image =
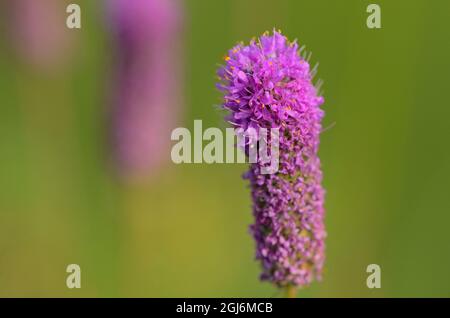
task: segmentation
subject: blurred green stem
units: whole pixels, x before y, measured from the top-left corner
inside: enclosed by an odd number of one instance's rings
[[[285,288],[286,298],[296,298],[297,296],[297,287],[292,285],[290,285]]]

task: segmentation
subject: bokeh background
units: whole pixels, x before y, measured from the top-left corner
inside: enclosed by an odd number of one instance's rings
[[[156,151],[164,158],[149,171],[130,178],[111,163],[111,109],[117,90],[111,85],[118,64],[115,40],[106,9],[106,1],[56,1],[61,5],[54,15],[34,22],[34,43],[20,30],[20,19],[31,22],[24,9],[11,14],[13,0],[1,0],[0,8],[0,296],[138,297],[277,297],[281,294],[267,283],[258,281],[259,265],[254,259],[254,244],[247,227],[252,222],[249,190],[241,175],[247,169],[243,164],[175,165],[170,160],[170,146]],[[327,262],[323,281],[299,292],[299,297],[450,297],[450,123],[450,106],[446,95],[450,79],[450,43],[449,38],[450,2],[443,0],[376,0],[382,10],[382,29],[370,30],[366,26],[368,0],[298,0],[187,0],[177,2],[180,26],[169,42],[177,46],[175,62],[178,74],[173,86],[180,99],[172,107],[177,110],[173,127],[193,127],[193,119],[202,119],[204,127],[224,127],[221,112],[217,110],[221,95],[215,88],[215,71],[227,50],[239,41],[245,41],[275,27],[313,52],[312,61],[320,61],[319,75],[324,81],[326,115],[320,149],[326,190]],[[82,30],[68,30],[65,25],[67,3],[78,3],[82,9]],[[80,264],[82,272],[82,289],[70,290],[66,287],[66,266],[72,263]],[[371,290],[366,287],[366,267],[374,262],[382,268],[382,288]],[[170,141],[170,135],[152,131],[159,139]],[[49,48],[50,57],[38,50]],[[34,48],[38,55],[28,56]],[[45,4],[49,0],[30,1]]]

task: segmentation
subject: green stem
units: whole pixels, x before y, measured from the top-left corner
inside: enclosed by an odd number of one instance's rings
[[[297,296],[297,290],[296,286],[290,285],[288,286],[286,286],[285,290],[286,294],[286,298],[296,298]]]

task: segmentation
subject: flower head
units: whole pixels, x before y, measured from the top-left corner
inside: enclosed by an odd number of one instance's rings
[[[170,144],[169,139],[160,137],[170,135],[170,131],[176,123],[179,112],[179,58],[176,53],[181,21],[181,13],[177,1],[169,0],[107,0],[106,4],[108,9],[116,59],[114,65],[112,106],[112,135],[114,151],[114,158],[122,175],[132,178],[146,176],[155,172],[166,160]]]
[[[261,278],[272,282],[278,286],[291,286],[308,285],[315,278],[320,279],[324,261],[324,240],[326,235],[323,222],[324,212],[323,203],[324,191],[321,185],[322,175],[320,168],[320,161],[317,155],[323,112],[319,107],[324,101],[312,83],[313,73],[307,60],[301,56],[296,42],[291,43],[280,33],[274,31],[272,35],[266,33],[257,40],[252,40],[249,45],[239,44],[230,50],[225,59],[225,65],[219,69],[218,74],[221,80],[218,86],[224,95],[223,108],[230,111],[226,119],[236,128],[278,128],[280,137],[279,159],[280,169],[276,174],[261,174],[261,163],[253,163],[245,176],[250,182],[252,194],[255,222],[250,228],[256,242],[256,258],[261,261],[263,270]]]
[[[6,14],[2,18],[11,20],[9,22],[11,39],[19,56],[32,66],[42,71],[55,70],[67,65],[72,55],[75,39],[74,33],[65,27],[66,14],[64,5],[61,1],[55,0],[15,0],[13,1],[6,1],[3,14]]]

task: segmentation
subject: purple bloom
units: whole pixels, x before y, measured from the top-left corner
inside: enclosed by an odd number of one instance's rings
[[[168,152],[170,145],[170,132],[176,124],[178,111],[177,107],[179,95],[178,75],[179,59],[176,54],[178,47],[178,36],[180,29],[180,12],[176,2],[172,0],[107,0],[106,4],[109,11],[110,23],[112,30],[116,56],[114,73],[112,133],[115,161],[119,167],[121,173],[126,176],[140,176],[151,173],[157,169],[163,162],[169,158]]]
[[[283,35],[274,31],[273,35],[266,34],[246,46],[239,44],[229,51],[225,65],[219,69],[218,74],[221,80],[217,87],[225,93],[223,107],[231,112],[226,119],[236,128],[279,128],[280,140],[280,164],[279,171],[274,174],[261,174],[261,163],[253,163],[244,177],[250,181],[255,222],[250,228],[256,242],[256,258],[261,261],[263,269],[261,279],[270,281],[280,287],[309,285],[314,279],[320,279],[324,261],[324,241],[326,234],[324,227],[324,191],[321,185],[322,175],[318,155],[319,137],[323,112],[319,107],[324,101],[312,83],[315,70],[312,71],[306,59],[300,56],[297,42],[289,43]]]

